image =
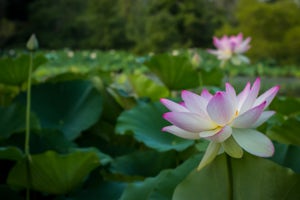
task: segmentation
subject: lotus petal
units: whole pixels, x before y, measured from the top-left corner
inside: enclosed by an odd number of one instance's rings
[[[263,103],[245,112],[237,117],[232,123],[232,127],[239,128],[249,128],[258,120],[262,113],[265,107],[266,103],[267,102],[263,102]]]
[[[218,154],[219,150],[221,146],[221,144],[219,143],[214,142],[210,142],[210,144],[209,144],[205,153],[200,163],[197,168],[197,170],[200,170],[207,165],[213,161],[214,159]]]
[[[271,157],[274,153],[274,148],[273,144],[269,138],[260,132],[253,129],[233,129],[233,134],[232,132],[233,137],[240,146],[246,151],[254,155],[262,157]]]
[[[226,126],[224,127],[219,131],[215,134],[209,137],[207,137],[207,139],[215,142],[219,142],[219,143],[223,142],[231,136],[232,132],[232,128],[230,126]]]
[[[199,115],[194,113],[184,112],[168,112],[163,115],[163,116],[166,120],[170,122],[174,125],[180,128],[190,132],[201,132],[201,131],[214,129],[216,126],[216,124],[212,121],[202,117]]]
[[[237,100],[238,106],[237,104],[237,108],[240,112],[240,110],[244,102],[248,96],[250,91],[250,88],[251,86],[249,82],[248,81],[245,87],[237,96]]]
[[[243,155],[243,150],[238,144],[233,137],[230,137],[222,143],[222,147],[223,147],[225,152],[232,157],[237,158],[241,158]]]
[[[244,101],[241,107],[239,112],[242,113],[243,113],[251,108],[252,108],[253,105],[259,92],[260,88],[260,78],[257,78],[253,84],[253,85],[249,92],[247,97]]]
[[[250,127],[252,128],[256,128],[258,127],[266,121],[275,114],[275,111],[264,111],[260,116],[256,122]]]
[[[207,89],[203,89],[201,93],[201,96],[207,100],[208,102],[213,96]]]
[[[185,104],[186,107],[192,112],[200,113],[206,115],[207,115],[206,108],[208,101],[204,98],[203,97],[191,92],[185,90],[183,91],[182,92],[182,99],[184,100]]]
[[[180,112],[188,112],[188,108],[187,110],[183,105],[179,104],[167,99],[162,99],[164,98],[160,99],[160,102],[165,106],[171,111]]]
[[[167,126],[162,129],[162,131],[171,133],[179,137],[187,139],[199,139],[200,137],[198,133],[195,133],[184,130],[177,127],[178,126],[170,125],[172,126]]]
[[[258,105],[262,102],[265,101],[267,102],[266,107],[268,107],[268,106],[272,101],[279,90],[280,88],[279,86],[275,86],[265,92],[257,98],[254,104],[255,105],[253,106]]]
[[[214,97],[210,100],[207,106],[207,111],[211,119],[215,122],[221,126],[222,126],[228,123],[233,118],[235,111],[235,106],[233,105],[234,103],[230,98],[230,96],[224,92],[217,92]]]

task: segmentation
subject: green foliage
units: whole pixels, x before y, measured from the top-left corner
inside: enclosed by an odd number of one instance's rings
[[[0,78],[0,83],[4,84],[13,85],[20,85],[27,81],[28,72],[29,66],[29,54],[22,54],[22,55],[16,58],[9,58],[11,57],[1,59],[0,62],[1,69]],[[46,60],[43,55],[36,55],[33,61],[34,65],[33,71],[37,69],[40,65],[45,63],[47,61]]]
[[[78,151],[65,155],[60,155],[52,151],[48,151],[44,153],[32,156],[29,165],[27,160],[23,160],[17,163],[17,164],[11,171],[8,177],[8,184],[12,186],[25,187],[29,185],[34,189],[39,191],[48,193],[53,194],[62,194],[67,193],[71,191],[80,184],[89,173],[93,169],[100,165],[100,161],[95,151],[89,151],[84,152]],[[30,181],[29,183],[28,180],[26,176],[25,176],[27,168],[28,163],[31,174]]]
[[[0,135],[0,139],[4,138],[8,138],[11,134],[18,132],[21,132],[25,130],[25,107],[21,105],[17,104],[11,104],[11,105],[4,107],[0,107],[0,114],[1,112],[0,119],[0,131],[1,129]],[[31,115],[31,126],[33,129],[38,128],[40,127],[39,121],[36,115],[32,114]]]
[[[36,130],[31,132],[31,137],[30,141],[31,153],[36,154],[42,153],[46,151],[51,150],[55,151],[59,153],[68,153],[70,148],[74,148],[77,145],[67,139],[63,133],[57,130],[51,130],[43,129],[41,130]],[[21,138],[19,139],[16,135],[12,138],[23,141],[24,139],[25,138]]]
[[[178,20],[178,24],[180,32],[181,40],[185,46],[200,47],[205,47],[210,46],[211,42],[211,37],[216,28],[217,28],[222,24],[225,12],[221,9],[220,9],[212,2],[200,0],[186,0],[181,2],[179,5]]]
[[[267,132],[267,135],[274,140],[281,143],[287,144],[300,145],[300,136],[298,133],[298,127],[300,120],[300,110],[296,108],[300,108],[300,103],[299,99],[291,98],[279,98],[274,101],[272,105],[272,109],[276,109],[275,110],[282,115],[282,120],[279,120],[270,127]]]
[[[299,98],[295,98],[287,96],[279,97],[275,99],[273,103],[272,103],[270,107],[280,113],[284,115],[285,116],[293,116],[300,113],[300,110],[294,108],[299,108],[300,106],[300,100]]]
[[[281,165],[287,167],[291,169],[295,172],[299,174],[300,170],[300,157],[298,156],[300,152],[300,150],[299,146],[289,145],[287,145],[279,143],[275,143],[275,155],[270,159]]]
[[[85,33],[83,29],[80,28],[81,24],[78,19],[78,14],[83,12],[86,6],[85,1],[77,0],[59,0],[54,3],[50,0],[43,1],[34,1],[29,7],[30,30],[34,30],[39,38],[40,46],[43,47],[53,48],[58,47],[66,47],[70,46],[75,47],[79,47],[78,40],[83,37],[85,37]]]
[[[193,141],[185,140],[170,134],[161,132],[161,128],[169,124],[164,120],[163,121],[162,114],[167,111],[160,103],[156,102],[156,103],[147,104],[138,106],[122,113],[118,118],[118,122],[116,126],[116,132],[120,134],[125,134],[131,131],[134,133],[134,138],[138,141],[142,142],[146,145],[159,151],[166,151],[174,149],[174,150],[181,151],[192,145],[194,143]]]
[[[279,83],[282,97],[276,97],[269,108],[278,113],[259,129],[273,139],[275,144],[275,154],[271,159],[255,158],[247,154],[241,159],[227,159],[223,154],[200,172],[193,171],[199,163],[208,144],[206,140],[185,140],[160,130],[170,124],[161,117],[167,110],[158,100],[162,98],[178,99],[181,90],[190,89],[198,93],[205,87],[213,92],[224,86],[224,71],[218,67],[219,62],[211,55],[200,49],[191,49],[137,57],[127,52],[111,51],[74,51],[70,50],[43,52],[47,62],[41,65],[34,71],[31,101],[30,159],[24,154],[25,122],[25,98],[24,89],[27,73],[20,75],[16,85],[13,78],[5,79],[6,74],[2,74],[5,84],[0,85],[0,99],[2,104],[0,111],[0,188],[1,198],[12,199],[25,199],[25,187],[30,187],[32,199],[56,199],[61,200],[80,199],[156,199],[226,199],[230,194],[235,199],[278,199],[286,195],[286,199],[298,199],[300,155],[299,146],[299,102],[298,93],[290,90],[292,86],[297,88],[297,68],[289,72],[281,70],[275,73],[273,68],[261,63],[264,74],[269,76],[262,77],[262,91]],[[237,67],[229,66],[230,80],[239,92],[246,81],[253,81],[256,72],[256,64]],[[18,61],[23,57],[16,54],[16,59],[0,58],[0,63],[11,62],[11,66],[16,66],[16,74],[20,73],[28,60]],[[168,11],[174,12],[171,1],[164,4],[156,3],[157,9],[168,7]],[[10,73],[10,68],[4,64],[5,72]],[[294,75],[289,82],[285,82],[290,74]],[[270,77],[275,75],[287,78]],[[9,80],[13,85],[7,85]]]
[[[174,47],[178,46],[179,34],[176,28],[176,26],[171,26],[169,25],[176,24],[175,17],[173,17],[171,13],[165,12],[159,12],[150,17],[146,23],[146,38],[147,36],[146,44],[145,46],[151,51],[157,52],[162,50],[164,51],[170,49],[170,47]]]
[[[137,182],[129,184],[125,189],[124,193],[121,198],[123,200],[142,200],[153,199],[164,200],[171,199],[175,188],[177,184],[181,182],[188,173],[197,166],[199,158],[198,154],[197,156],[192,157],[187,160],[181,165],[174,169],[163,170],[162,172],[155,177],[150,177],[146,179],[142,182]]]
[[[75,28],[84,31],[86,38],[81,39],[82,43],[80,44],[91,48],[112,49],[117,47],[122,48],[126,47],[130,44],[126,37],[124,37],[125,31],[126,20],[119,15],[118,7],[119,1],[101,0],[103,1],[93,0],[87,0],[86,3],[86,8],[77,18],[80,23],[80,26]]]
[[[126,35],[134,44],[134,51],[139,52],[151,51],[160,52],[173,48],[184,47],[205,46],[209,46],[212,33],[221,23],[221,16],[222,12],[215,7],[211,2],[201,0],[183,1],[177,2],[166,0],[155,0],[147,2],[145,1],[139,0],[131,5],[124,1],[120,1],[121,12],[124,17],[127,18]],[[219,16],[215,14],[219,12]]]
[[[79,136],[82,131],[88,128],[92,125],[99,119],[102,109],[102,101],[100,93],[95,89],[91,83],[82,81],[75,81],[71,82],[68,82],[52,84],[42,84],[32,88],[32,112],[36,114],[40,121],[42,128],[55,129],[62,131],[66,137],[71,140]],[[63,97],[61,98],[49,98],[49,96],[56,97]]]
[[[182,1],[158,0],[145,1],[143,0],[130,1],[118,0],[113,1],[107,0],[88,0],[84,1],[78,0],[58,0],[54,2],[50,0],[32,1],[28,2],[27,17],[17,31],[15,25],[16,21],[4,19],[0,21],[1,30],[0,35],[8,45],[15,45],[13,38],[19,40],[28,37],[32,32],[36,33],[39,39],[41,47],[46,48],[96,48],[105,50],[110,49],[129,49],[139,53],[143,53],[151,51],[162,52],[172,48],[193,47],[197,46],[208,47],[210,43],[211,36],[216,28],[218,28],[223,20],[223,11],[215,6],[213,2],[204,0],[186,0]],[[16,13],[7,13],[8,17],[16,15]],[[7,4],[15,4],[7,1]]]
[[[25,199],[20,196],[21,195],[16,194],[14,190],[9,187],[5,185],[1,185],[0,188],[1,197],[5,199],[18,200],[22,200]]]
[[[281,52],[286,60],[290,63],[300,63],[299,55],[300,49],[300,24],[299,22],[298,26],[293,27],[287,30],[284,37],[283,44],[282,43],[284,49],[286,50],[284,55],[284,52]]]
[[[23,158],[23,154],[20,149],[19,149],[15,147],[11,146],[9,147],[0,147],[0,159],[14,160],[18,161],[22,159]]]
[[[170,167],[176,166],[176,155],[175,151],[170,151],[162,153],[156,152],[158,151],[151,151],[135,152],[131,154],[129,154],[122,156],[116,158],[112,164],[111,167],[112,172],[126,175],[131,176],[141,176],[145,177],[154,176],[158,174],[163,169],[172,168]]]
[[[165,97],[169,96],[169,90],[164,86],[158,83],[153,80],[142,74],[135,74],[129,76],[129,79],[135,93],[141,98],[149,98],[149,96],[152,101],[156,101],[163,97]]]
[[[95,187],[87,188],[89,189],[84,189],[80,191],[71,197],[65,197],[59,198],[63,200],[68,200],[72,199],[77,200],[86,200],[88,196],[88,199],[90,200],[94,200],[105,199],[118,200],[121,195],[123,191],[125,186],[126,186],[125,183],[117,182],[106,182],[104,181]]]
[[[294,173],[289,169],[284,168],[269,161],[264,159],[251,156],[247,154],[241,159],[233,159],[223,154],[217,158],[214,162],[202,170],[198,171],[194,170],[176,187],[173,197],[174,200],[189,199],[193,200],[200,199],[243,199],[247,200],[254,199],[298,199],[300,196],[298,189],[300,185],[300,175]]]
[[[268,131],[268,136],[274,140],[275,140],[282,143],[289,144],[300,145],[300,137],[299,135],[297,126],[299,125],[300,121],[300,115],[299,115],[295,117],[291,117],[286,120],[281,124],[275,125],[269,130]],[[285,134],[284,135],[281,133],[285,132]]]
[[[11,21],[4,18],[1,18],[0,21],[0,42],[1,40],[0,44],[1,46],[4,45],[6,40],[14,35],[16,30],[16,26],[14,22]]]
[[[193,66],[191,62],[185,55],[175,56],[168,54],[161,54],[153,56],[149,61],[148,60],[145,64],[151,71],[157,75],[160,79],[169,89],[174,90],[178,90],[188,88],[192,88],[196,87],[200,85],[199,76],[197,72]],[[189,77],[188,79],[185,77]]]

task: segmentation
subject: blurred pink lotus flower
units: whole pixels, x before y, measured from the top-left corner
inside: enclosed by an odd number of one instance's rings
[[[235,65],[239,65],[244,62],[249,64],[249,60],[246,56],[242,55],[250,48],[249,43],[251,39],[250,37],[249,37],[244,40],[243,39],[243,35],[244,34],[240,33],[236,36],[229,36],[231,37],[226,36],[226,35],[221,38],[213,37],[213,43],[217,49],[215,50],[209,49],[208,52],[212,54],[216,55],[219,60],[223,60],[221,66],[223,66],[226,61],[229,60]]]
[[[271,117],[275,112],[265,110],[271,102],[279,90],[279,86],[273,87],[258,97],[260,86],[260,78],[257,78],[251,88],[251,84],[248,82],[243,90],[237,95],[235,89],[227,82],[225,91],[218,91],[213,95],[204,89],[200,95],[184,90],[181,95],[183,102],[176,103],[167,99],[161,99],[161,103],[171,111],[164,114],[163,118],[173,124],[165,127],[162,130],[186,139],[198,139],[203,138],[210,141],[209,145],[198,167],[198,171],[211,162],[216,157],[218,153],[225,151],[230,156],[236,158],[241,158],[243,154],[243,149],[251,154],[262,157],[269,157],[273,155],[274,151],[274,147],[270,139],[263,134],[255,129]]]

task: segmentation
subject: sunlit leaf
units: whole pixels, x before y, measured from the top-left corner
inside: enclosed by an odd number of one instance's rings
[[[191,140],[186,140],[173,135],[168,133],[162,132],[161,129],[165,126],[169,125],[167,121],[162,118],[162,114],[167,111],[159,102],[155,102],[157,103],[143,104],[135,107],[129,110],[125,111],[119,116],[116,127],[116,132],[119,134],[125,134],[131,131],[134,133],[134,138],[138,141],[142,142],[146,145],[159,151],[166,151],[174,149],[174,150],[181,151],[192,145],[195,142]]]
[[[95,123],[99,119],[102,109],[102,99],[101,95],[93,86],[89,81],[74,81],[68,82],[52,84],[43,84],[32,88],[32,111],[39,117],[42,128],[57,129],[63,132],[67,138],[71,140],[79,136],[82,131],[85,130]]]
[[[138,97],[145,98],[149,98],[153,101],[156,101],[160,99],[160,98],[167,97],[169,94],[169,90],[164,86],[160,84],[159,84],[153,80],[142,74],[135,74],[129,76],[129,79],[134,91],[138,96]]]
[[[176,90],[192,88],[199,86],[199,79],[198,72],[194,68],[191,61],[188,57],[183,55],[173,56],[169,54],[160,54],[152,57],[149,61],[145,62],[145,64],[152,72],[156,74],[167,87],[172,90]]]
[[[300,175],[294,173],[289,169],[285,168],[265,159],[252,156],[247,154],[241,159],[233,159],[224,155],[219,156],[209,165],[200,171],[193,170],[176,188],[173,197],[174,200],[179,200],[186,199],[193,200],[204,199],[217,200],[221,199],[226,200],[236,199],[241,200],[266,199],[274,200],[281,199],[279,200],[299,199],[300,197],[299,189],[300,185]]]
[[[119,88],[109,88],[107,89],[110,94],[114,99],[123,109],[127,109],[131,108],[136,105],[136,99],[132,96],[134,95],[130,94],[123,90]]]
[[[8,184],[12,186],[25,187],[29,184],[35,190],[42,192],[53,194],[64,194],[69,192],[76,188],[79,184],[83,182],[86,176],[95,168],[100,165],[100,161],[95,151],[90,151],[82,152],[78,151],[65,155],[60,155],[53,151],[48,151],[42,154],[33,155],[29,166],[31,184],[27,181],[26,159],[17,163],[15,167],[10,171],[8,178]]]
[[[20,85],[26,81],[27,81],[28,75],[29,65],[30,59],[29,54],[24,54],[16,58],[4,58],[0,59],[0,71],[1,69],[0,78],[0,83],[8,84],[13,85]],[[42,64],[46,62],[47,61],[45,57],[43,55],[39,54],[34,57],[33,62],[33,70],[34,70]]]

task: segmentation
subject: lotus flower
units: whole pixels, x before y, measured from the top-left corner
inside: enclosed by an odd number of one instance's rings
[[[211,162],[216,157],[218,153],[225,151],[230,156],[236,158],[241,158],[244,150],[251,154],[261,157],[269,157],[273,155],[274,151],[274,147],[270,139],[263,134],[255,129],[271,117],[276,112],[265,110],[271,102],[279,90],[279,86],[273,87],[258,97],[260,86],[260,78],[257,78],[251,88],[251,84],[248,82],[243,90],[237,95],[235,89],[227,82],[225,91],[217,91],[214,95],[204,89],[200,95],[185,90],[180,94],[184,102],[176,103],[167,99],[161,99],[161,103],[171,111],[164,114],[163,118],[170,122],[172,125],[164,127],[162,130],[186,139],[198,139],[202,138],[210,141],[207,149],[198,167],[198,171]]]
[[[229,60],[234,64],[238,65],[242,63],[242,62],[249,63],[249,59],[246,56],[242,55],[245,52],[250,48],[249,43],[251,39],[250,37],[249,37],[244,40],[243,39],[243,35],[244,34],[240,33],[236,36],[229,36],[231,37],[226,36],[226,35],[219,39],[216,37],[213,38],[213,42],[217,50],[215,50],[209,49],[208,52],[217,56],[218,59],[223,61],[224,65],[225,61]]]

